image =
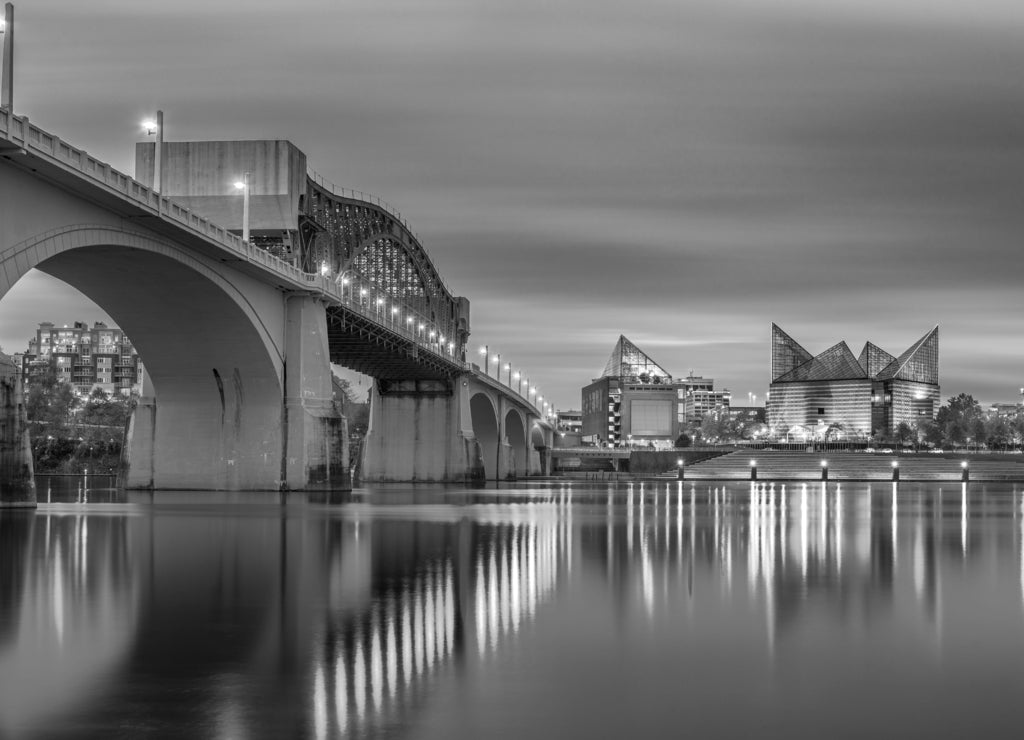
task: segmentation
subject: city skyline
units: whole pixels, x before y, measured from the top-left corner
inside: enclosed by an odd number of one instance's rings
[[[1015,71],[1023,60],[1024,10],[995,0],[966,9],[907,0],[891,5],[783,2],[763,10],[746,3],[520,4],[508,7],[452,2],[437,5],[301,2],[285,15],[276,4],[180,4],[148,9],[118,0],[83,7],[63,0],[18,4],[14,110],[131,175],[140,120],[163,108],[168,140],[284,137],[307,152],[311,168],[338,185],[370,191],[399,207],[454,291],[472,301],[470,358],[484,343],[527,373],[557,408],[579,408],[581,387],[599,375],[609,348],[624,333],[673,373],[712,376],[740,402],[754,392],[762,401],[769,382],[770,322],[788,327],[814,353],[838,337],[890,347],[941,324],[943,399],[965,391],[984,403],[1017,400],[1024,380],[1017,271],[1023,222],[1017,185],[1024,160],[1024,133],[1015,130],[1024,102]],[[17,353],[39,321],[109,320],[70,291],[55,294],[52,279],[34,272],[0,302],[0,347]]]

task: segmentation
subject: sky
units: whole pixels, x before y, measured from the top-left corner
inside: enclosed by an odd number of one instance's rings
[[[35,0],[16,4],[15,112],[129,174],[134,171],[134,143],[145,138],[138,122],[162,108],[167,140],[287,138],[305,152],[310,166],[336,185],[371,192],[398,207],[454,292],[471,299],[471,351],[485,344],[531,378],[557,409],[580,408],[580,388],[598,376],[621,333],[672,373],[712,376],[740,405],[769,386],[772,321],[814,354],[844,339],[857,355],[867,339],[897,355],[938,324],[942,398],[968,391],[983,403],[1018,400],[1024,378],[1024,4],[1016,0],[459,0],[132,1]],[[35,271],[0,301],[0,347],[20,352],[40,321],[104,320],[100,309],[60,282]]]

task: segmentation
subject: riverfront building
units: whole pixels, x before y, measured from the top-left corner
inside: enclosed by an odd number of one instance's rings
[[[939,405],[940,391],[938,376],[938,327],[934,328],[897,357],[868,342],[856,358],[843,340],[814,357],[776,325],[772,323],[772,377],[767,408],[768,424],[776,434],[794,432],[816,437],[824,436],[828,428],[841,429],[844,434],[892,436],[901,423],[913,424],[922,417],[933,417]]]
[[[90,328],[85,322],[76,322],[71,326],[56,327],[53,323],[45,322],[40,324],[34,337],[30,338],[27,352],[21,355],[22,370],[26,383],[36,382],[52,369],[60,382],[68,383],[79,393],[89,393],[96,387],[108,392],[126,395],[141,388],[143,367],[138,355],[130,341],[120,329],[97,322]]]
[[[675,380],[670,373],[624,336],[620,336],[601,376],[582,389],[582,438],[585,443],[618,446],[628,444],[672,446],[684,423],[698,421],[711,410],[729,408],[729,391],[714,391],[712,379],[691,375]]]

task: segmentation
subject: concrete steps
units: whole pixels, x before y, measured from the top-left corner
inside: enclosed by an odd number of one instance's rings
[[[901,481],[960,481],[963,461],[968,460],[970,479],[976,481],[1024,481],[1024,460],[1019,456],[1007,456],[1007,460],[974,459],[964,455],[905,455],[853,452],[832,452],[818,453],[796,452],[770,452],[761,450],[735,452],[685,467],[685,477],[689,480],[750,480],[751,459],[757,461],[758,480],[821,480],[822,460],[828,460],[828,480],[891,480],[894,460],[898,462]],[[672,469],[657,477],[667,479],[676,479],[677,471]]]

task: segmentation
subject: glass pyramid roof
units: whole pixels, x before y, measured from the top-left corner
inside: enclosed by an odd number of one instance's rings
[[[816,356],[812,356],[776,325],[772,323],[772,382],[782,382],[868,378],[879,380],[898,379],[938,385],[938,326],[934,328],[897,358],[870,342],[866,343],[859,357],[855,358],[844,340]]]
[[[858,359],[859,363],[867,374],[872,377],[876,376],[896,358],[869,341],[865,345]]]
[[[624,336],[620,335],[619,339],[606,365],[601,377],[612,377],[659,378],[661,382],[670,382],[672,376],[645,353]]]
[[[812,359],[812,355],[773,322],[772,327],[772,376],[773,382],[804,363]]]
[[[934,384],[938,385],[938,326],[936,326],[898,357],[888,364],[878,375],[878,379],[899,379]]]
[[[832,380],[862,378],[868,377],[860,363],[849,348],[845,341],[841,341],[783,376],[776,379],[782,382],[816,380]]]

